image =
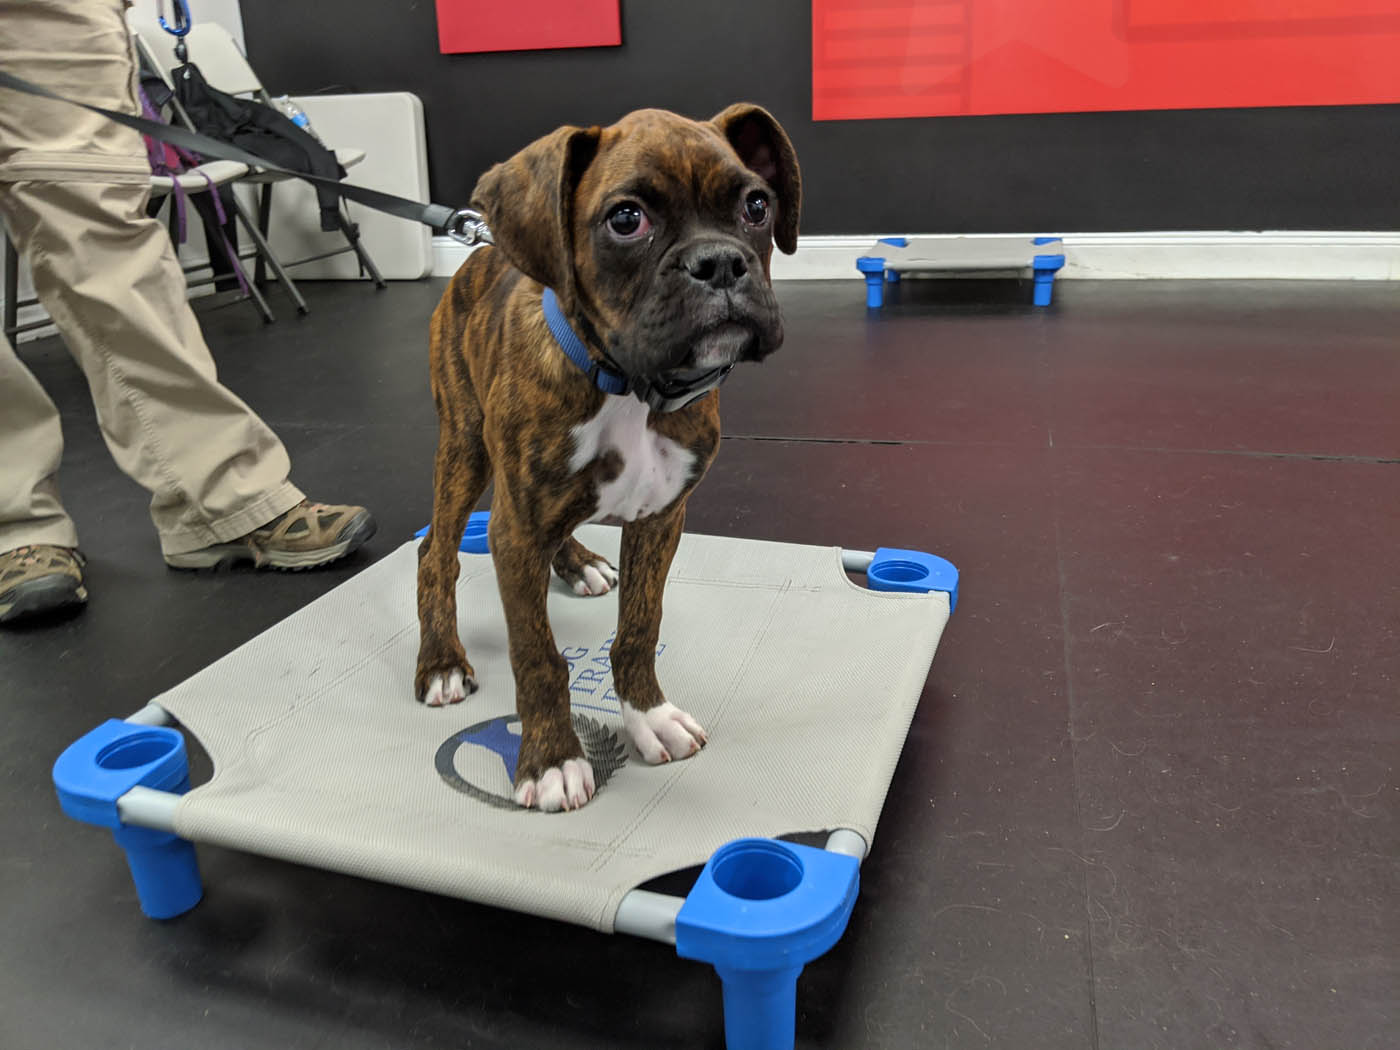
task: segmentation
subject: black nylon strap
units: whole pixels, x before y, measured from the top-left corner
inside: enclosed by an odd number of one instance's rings
[[[240,162],[261,170],[294,177],[333,190],[345,198],[391,215],[437,228],[447,227],[456,213],[455,209],[439,204],[417,202],[372,189],[282,167],[238,147],[183,128],[68,99],[49,90],[0,70],[0,86],[81,107],[154,138],[205,156]]]

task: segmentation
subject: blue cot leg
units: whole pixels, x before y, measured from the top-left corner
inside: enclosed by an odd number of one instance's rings
[[[727,1050],[791,1050],[795,1041],[796,981],[806,963],[829,951],[845,930],[859,888],[859,862],[857,857],[769,839],[740,839],[721,848],[711,858],[675,918],[676,948],[681,957],[708,962],[716,968],[723,985]]]
[[[908,239],[904,237],[888,237],[879,239],[879,243],[886,244],[896,247],[907,247]],[[883,275],[885,283],[894,284],[899,283],[901,278],[899,271],[892,269],[885,269]],[[882,303],[867,304],[878,307]]]
[[[194,907],[202,897],[202,887],[193,844],[170,831],[123,824],[117,801],[137,788],[169,794],[183,794],[190,789],[188,762],[183,737],[175,729],[130,723],[113,719],[84,735],[66,749],[53,766],[53,777],[62,810],[73,819],[108,828],[125,852],[143,913],[153,918],[172,918]]]
[[[881,257],[861,257],[856,260],[857,269],[864,275],[866,286],[866,302],[868,308],[880,308],[883,304],[884,291],[883,287],[886,275],[885,259]]]
[[[803,966],[760,972],[738,970],[716,965],[722,984],[726,1050],[770,1050],[793,1047],[795,1041],[796,985]]]
[[[1065,264],[1065,254],[1040,254],[1033,257],[1032,266],[1034,279],[1033,302],[1036,306],[1049,306],[1052,300],[1053,285],[1056,274]],[[1054,238],[1037,238],[1036,244],[1054,242]]]
[[[150,917],[163,919],[177,916],[194,907],[202,897],[203,890],[194,845],[172,833],[137,827],[121,827],[113,830],[114,839],[123,849],[137,892],[142,912]]]
[[[883,306],[883,275],[867,275],[866,279],[867,291],[867,308],[879,308]]]

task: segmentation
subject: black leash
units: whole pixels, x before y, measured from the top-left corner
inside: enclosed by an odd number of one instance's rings
[[[240,162],[260,170],[290,176],[325,187],[346,198],[391,215],[444,230],[449,236],[468,246],[494,242],[483,215],[475,211],[419,202],[322,176],[286,169],[239,147],[190,130],[69,99],[0,70],[0,86],[78,106],[157,139],[200,155]],[[599,383],[602,368],[592,361],[560,310],[549,289],[544,300],[546,320],[562,350],[605,394],[632,393],[655,412],[672,412],[701,399],[724,381],[733,366],[704,370],[675,370],[659,376],[627,377],[609,370]],[[569,339],[560,337],[564,331],[577,345],[571,353]]]
[[[455,209],[439,204],[418,202],[361,186],[282,167],[236,146],[184,128],[72,100],[0,70],[0,87],[79,106],[156,139],[205,156],[240,162],[258,170],[294,177],[329,189],[348,199],[393,216],[443,229],[448,235],[465,244],[493,243],[489,229],[480,213],[467,209]]]

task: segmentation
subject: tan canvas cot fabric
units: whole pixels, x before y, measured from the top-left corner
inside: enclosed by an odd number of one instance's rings
[[[842,570],[839,549],[686,535],[671,569],[657,667],[667,697],[696,716],[709,732],[710,746],[691,760],[651,768],[625,746],[606,656],[616,619],[616,595],[580,599],[554,580],[549,610],[557,642],[570,662],[574,713],[605,782],[582,811],[547,815],[507,806],[510,776],[498,749],[509,750],[514,698],[499,599],[489,556],[463,554],[458,593],[461,633],[482,688],[465,703],[446,708],[422,707],[410,696],[418,633],[415,606],[416,543],[402,548],[156,700],[201,740],[215,762],[215,777],[186,796],[176,812],[177,830],[192,838],[611,931],[621,897],[652,877],[703,862],[717,847],[734,838],[850,828],[872,841],[884,798],[949,611],[947,595],[876,594],[852,582]],[[620,534],[615,528],[591,525],[578,533],[584,544],[615,558]]]

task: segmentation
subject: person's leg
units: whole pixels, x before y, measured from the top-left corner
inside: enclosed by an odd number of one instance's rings
[[[143,216],[146,187],[117,183],[66,181],[11,182],[0,194],[0,206],[18,246],[29,260],[36,291],[86,375],[105,441],[119,467],[153,493],[151,509],[165,555],[181,554],[240,537],[299,503],[304,496],[288,480],[290,461],[278,437],[238,397],[217,381],[215,365],[187,303],[183,275],[161,223]]]
[[[186,300],[185,278],[162,226],[144,215],[149,172],[140,135],[74,107],[6,91],[0,111],[0,209],[19,249],[28,256],[37,292],[88,379],[104,438],[121,468],[153,493],[151,510],[167,560],[245,538],[301,505],[304,497],[288,480],[289,458],[277,437],[243,402],[218,382],[213,361]],[[77,99],[137,113],[134,59],[119,0],[97,0],[76,4],[54,0],[0,0],[0,65]],[[297,529],[283,529],[276,540],[314,544],[322,538],[323,562],[348,551],[340,534],[321,536],[317,531],[326,514],[296,512]],[[347,507],[340,516],[362,542],[373,524],[362,508]],[[299,549],[297,566],[322,563]],[[279,564],[254,552],[257,564]]]
[[[0,459],[0,552],[35,543],[75,548],[78,543],[76,527],[60,503],[56,476],[64,446],[58,410],[7,340],[0,334]]]
[[[83,585],[76,529],[61,505],[55,477],[63,447],[58,411],[0,332],[0,455],[0,624],[87,601],[87,592]]]

